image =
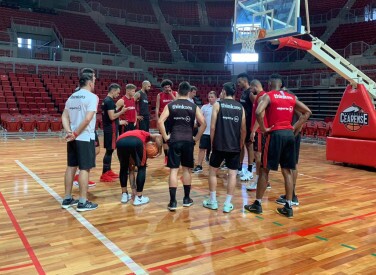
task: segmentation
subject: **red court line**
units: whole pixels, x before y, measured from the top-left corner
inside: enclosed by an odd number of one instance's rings
[[[160,270],[166,272],[170,272],[168,268],[177,265],[184,263],[191,262],[200,259],[235,250],[238,250],[244,253],[243,248],[275,240],[287,237],[292,235],[305,236],[311,235],[320,232],[321,228],[354,220],[359,219],[363,219],[369,216],[376,215],[376,211],[365,214],[344,219],[327,223],[304,229],[293,232],[286,233],[274,236],[268,237],[267,238],[232,247],[227,248],[220,250],[207,253],[197,256],[180,260],[173,262],[153,267],[146,269],[149,271],[153,271]]]
[[[17,269],[26,267],[35,265],[33,263],[29,263],[27,264],[19,265],[15,266],[11,266],[4,268],[0,268],[0,272],[3,271],[7,271]]]
[[[39,274],[45,274],[45,272],[42,267],[33,250],[28,241],[21,228],[11,210],[9,206],[1,192],[0,193],[0,198],[12,223],[20,238],[32,261],[36,269]]]

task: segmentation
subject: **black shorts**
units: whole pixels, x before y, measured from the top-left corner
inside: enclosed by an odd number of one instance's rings
[[[201,149],[205,149],[209,151],[211,150],[211,142],[210,135],[202,135],[201,140],[200,138],[199,148]]]
[[[266,136],[266,139],[264,149],[262,153],[262,167],[272,170],[278,170],[279,164],[282,168],[289,169],[296,169],[295,146],[295,139],[294,134],[292,130],[278,130],[272,132]]]
[[[245,143],[249,143],[250,141],[250,137],[251,131],[250,126],[251,128],[251,116],[247,116],[245,117],[246,119],[246,132]]]
[[[231,170],[237,170],[239,166],[240,160],[240,152],[227,152],[215,150],[213,150],[211,154],[210,159],[209,165],[215,168],[219,168],[223,161],[224,160],[225,160],[226,166]]]
[[[255,135],[253,145],[254,152],[258,152],[261,153],[265,144],[265,135],[261,134],[263,133],[256,132]]]
[[[181,166],[180,165],[184,167],[193,168],[194,166],[194,142],[186,141],[179,141],[177,142],[169,143],[168,157],[168,161],[167,166],[170,168],[178,168]]]
[[[171,126],[168,118],[164,123],[165,128],[167,136],[169,134],[171,130]],[[165,140],[163,138],[163,144],[166,144]]]
[[[129,123],[126,125],[119,125],[119,135],[120,135],[128,131],[135,130],[135,128],[136,128],[134,124],[135,124],[134,121],[133,123]]]
[[[296,164],[298,164],[299,160],[300,145],[301,141],[301,133],[300,133],[296,136],[295,137],[295,156]]]
[[[149,132],[150,126],[150,122],[149,118],[145,118],[144,116],[144,119],[138,122],[138,126],[139,130],[143,130],[144,131]]]
[[[100,147],[99,139],[98,136],[97,131],[95,131],[95,147]]]
[[[104,148],[107,150],[115,150],[116,146],[116,142],[118,135],[117,130],[114,134],[114,132],[104,132]]]
[[[147,165],[146,164],[146,151],[143,143],[139,138],[130,136],[121,139],[117,141],[116,145],[118,158],[119,158],[120,165],[125,167],[129,167],[130,159],[131,156],[133,160],[135,165],[135,166],[139,167]]]
[[[74,141],[68,142],[67,145],[67,163],[69,167],[76,167],[78,166],[80,170],[90,170],[90,169],[95,167],[95,144],[94,140],[87,141],[83,141],[75,140]]]

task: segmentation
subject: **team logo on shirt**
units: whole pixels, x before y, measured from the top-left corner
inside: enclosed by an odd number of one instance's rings
[[[235,115],[234,120],[236,123],[239,122],[239,118],[240,117],[236,116]]]
[[[364,112],[364,111],[361,107],[356,105],[353,102],[352,106],[349,107],[342,111],[340,115],[340,123],[344,124],[345,127],[349,130],[354,132],[359,130],[360,129],[364,126],[368,125],[368,114]]]

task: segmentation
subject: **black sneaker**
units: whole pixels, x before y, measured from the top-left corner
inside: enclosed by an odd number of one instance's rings
[[[191,171],[194,173],[201,173],[203,170],[202,166],[198,165]]]
[[[78,200],[75,200],[73,197],[69,199],[64,199],[61,206],[64,209],[66,209],[70,207],[70,206],[74,206],[78,204]]]
[[[169,211],[170,210],[171,211],[175,211],[177,208],[177,201],[173,201],[172,203],[171,200],[167,207]]]
[[[271,185],[268,181],[267,185],[267,189],[271,189]]]
[[[208,155],[206,155],[205,159],[206,163],[209,163],[210,159]]]
[[[98,208],[98,204],[94,203],[91,202],[87,200],[85,203],[78,203],[76,210],[80,212],[87,211],[89,211],[94,210]]]
[[[192,205],[193,204],[193,200],[192,199],[188,197],[189,198],[183,198],[183,207],[188,207]]]
[[[276,200],[277,203],[283,205],[287,204],[286,203],[286,197],[285,195],[281,195],[279,199]],[[292,200],[291,206],[299,206],[299,204],[298,197],[296,196],[294,196]]]
[[[288,218],[292,218],[293,216],[293,209],[287,205],[287,202],[283,208],[277,208],[276,211],[278,213],[281,215],[282,215]]]
[[[246,210],[253,213],[260,214],[263,212],[262,209],[262,207],[260,203],[258,202],[260,201],[255,200],[253,204],[251,205],[245,205],[244,208]]]

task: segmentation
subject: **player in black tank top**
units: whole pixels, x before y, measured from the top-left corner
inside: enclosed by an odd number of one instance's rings
[[[138,104],[138,113],[137,117],[139,129],[142,130],[149,132],[150,120],[149,103],[147,93],[150,89],[151,85],[149,81],[145,80],[142,84],[142,89],[135,94],[134,97],[135,100]]]
[[[202,205],[205,207],[214,210],[218,209],[218,203],[216,198],[217,174],[218,169],[223,161],[224,159],[229,170],[229,175],[227,187],[227,194],[225,202],[223,206],[223,212],[228,213],[233,210],[233,206],[231,202],[236,183],[236,176],[240,158],[240,153],[246,133],[245,113],[241,104],[233,99],[235,92],[235,86],[230,82],[224,84],[222,92],[224,97],[221,101],[214,104],[212,114],[211,128],[210,135],[213,148],[210,160],[209,181],[210,199],[204,200]]]
[[[206,127],[206,123],[203,115],[196,105],[188,101],[188,94],[192,88],[191,87],[188,82],[181,82],[178,89],[179,99],[166,105],[158,121],[158,125],[160,132],[169,145],[168,158],[167,166],[170,167],[169,186],[170,198],[170,202],[167,207],[171,211],[175,211],[177,207],[176,194],[178,179],[177,175],[181,164],[183,171],[184,197],[183,202],[183,206],[187,207],[192,205],[194,201],[190,198],[191,180],[191,167],[192,169],[194,164],[193,155],[195,142],[199,141]],[[193,139],[193,129],[195,118],[201,126],[196,136]],[[165,125],[165,120],[169,120],[170,128],[170,134],[167,136]]]
[[[169,143],[171,144],[175,142],[186,141],[193,142],[193,132],[196,110],[197,106],[193,103],[186,99],[177,99],[177,100],[167,105],[169,110],[170,115],[169,118],[169,122],[171,126],[171,131]]]
[[[249,77],[246,73],[242,73],[237,76],[237,82],[238,86],[243,90],[241,95],[240,102],[243,106],[245,111],[246,125],[246,134],[244,142],[245,142],[245,147],[242,151],[240,157],[240,161],[238,169],[238,174],[240,175],[240,179],[246,181],[253,179],[252,164],[254,159],[254,155],[253,148],[250,138],[251,131],[250,126],[251,128],[252,113],[253,103],[255,99],[255,95],[251,92],[250,81]],[[248,156],[248,169],[242,169],[243,161],[245,154],[245,150],[247,150]]]

